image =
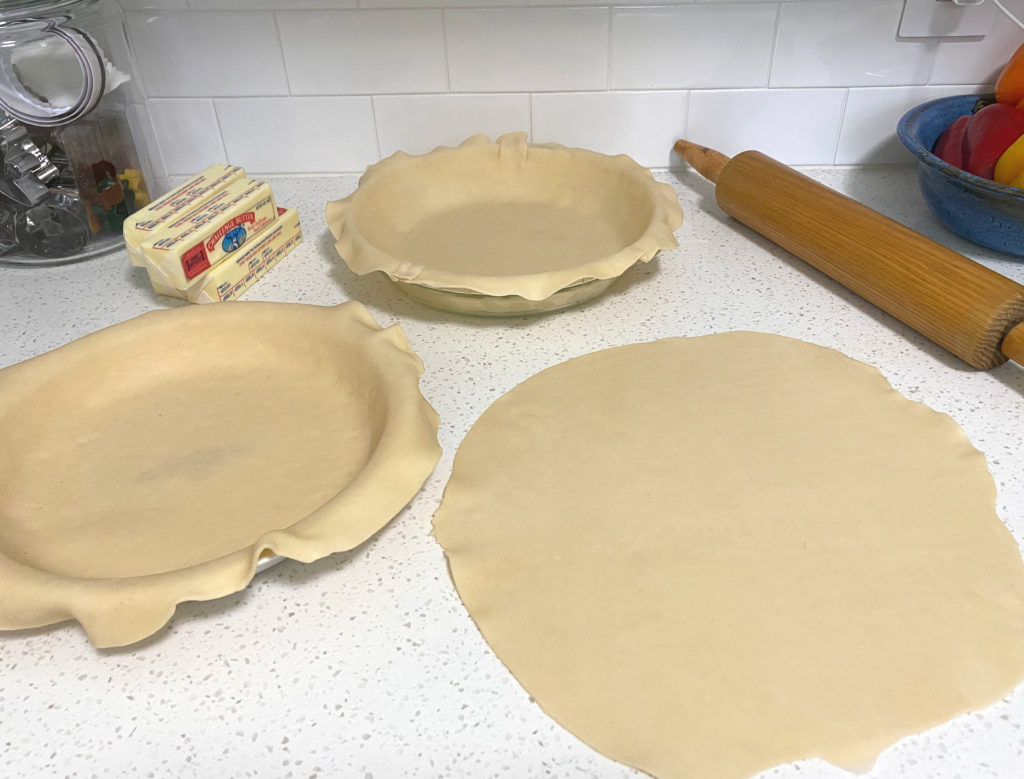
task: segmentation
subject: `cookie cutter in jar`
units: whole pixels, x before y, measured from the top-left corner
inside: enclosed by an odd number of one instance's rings
[[[107,91],[128,80],[126,75],[118,71],[106,58],[95,40],[86,32],[69,24],[70,17],[66,15],[48,19],[28,18],[6,22],[0,21],[0,107],[11,116],[27,124],[38,127],[53,127],[71,123],[92,110]]]
[[[93,4],[59,0],[55,3],[30,3],[29,15],[12,18],[0,10],[0,212],[0,264],[27,265],[58,264],[100,255],[116,247],[118,235],[97,235],[100,229],[85,191],[80,193],[82,164],[69,159],[63,133],[98,106],[105,95],[131,79],[111,63],[94,37],[75,23],[73,6]],[[85,184],[93,200],[110,201],[110,193],[98,198],[91,181]],[[98,163],[89,167],[114,170],[110,163],[98,157]],[[123,190],[116,170],[109,177],[118,192]],[[67,6],[69,13],[48,14],[53,8]]]

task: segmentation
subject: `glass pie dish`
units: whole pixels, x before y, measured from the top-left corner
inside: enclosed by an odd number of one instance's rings
[[[160,630],[183,600],[210,600],[244,589],[256,571],[277,556],[308,562],[360,545],[390,521],[418,491],[440,457],[437,416],[418,390],[422,365],[398,327],[382,329],[358,302],[329,307],[279,303],[231,303],[150,312],[0,371],[0,585],[7,596],[0,601],[0,630],[36,627],[76,618],[97,647],[131,644]]]
[[[525,133],[511,133],[491,142],[485,135],[472,136],[457,147],[440,147],[423,156],[398,152],[367,169],[353,195],[327,203],[326,216],[340,256],[357,275],[382,271],[409,297],[427,305],[457,313],[490,316],[522,315],[557,310],[597,297],[634,263],[650,261],[660,250],[678,247],[674,232],[682,223],[682,209],[672,188],[654,180],[650,172],[625,155],[611,156],[558,144],[528,144]]]

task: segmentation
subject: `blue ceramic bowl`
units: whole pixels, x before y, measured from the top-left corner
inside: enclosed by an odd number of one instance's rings
[[[898,122],[897,133],[900,141],[918,160],[918,177],[921,190],[928,204],[944,225],[957,234],[977,244],[1024,258],[1024,190],[999,184],[963,171],[939,159],[931,151],[938,137],[958,117],[972,113],[975,105],[986,96],[966,95],[941,98],[924,103],[907,112]]]

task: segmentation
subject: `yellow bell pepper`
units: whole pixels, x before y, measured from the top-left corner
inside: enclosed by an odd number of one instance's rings
[[[1024,188],[1024,136],[1021,136],[1003,152],[996,162],[993,178],[996,182],[1006,185]]]

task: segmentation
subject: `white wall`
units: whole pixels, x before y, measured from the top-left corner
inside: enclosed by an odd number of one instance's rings
[[[532,139],[627,153],[648,167],[677,165],[669,150],[675,138],[686,137],[730,153],[754,147],[794,165],[909,161],[894,139],[895,123],[904,110],[934,96],[984,91],[1024,37],[1024,32],[999,15],[992,33],[979,40],[896,40],[903,0],[830,0],[663,2],[617,6],[598,0],[357,0],[270,0],[121,0],[160,151],[169,174],[189,174],[217,160],[241,164],[254,173],[308,173],[357,171],[398,149],[419,153],[440,144],[454,145],[470,134],[528,130]],[[1024,12],[1024,0],[1007,0],[1018,13]]]

